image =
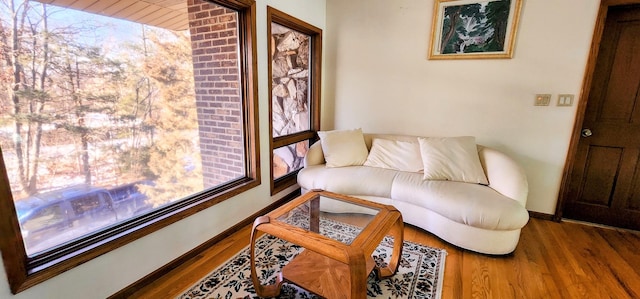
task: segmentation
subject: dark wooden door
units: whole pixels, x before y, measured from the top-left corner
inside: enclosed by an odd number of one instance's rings
[[[583,124],[582,135],[578,143],[575,159],[568,184],[568,194],[563,212],[564,217],[574,219],[632,229],[640,230],[640,5],[612,7],[608,11],[588,98]]]

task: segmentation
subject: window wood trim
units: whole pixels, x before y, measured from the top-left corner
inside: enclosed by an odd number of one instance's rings
[[[228,7],[238,11],[238,27],[239,37],[244,47],[240,47],[241,63],[242,82],[245,142],[244,146],[246,155],[245,177],[216,189],[203,192],[177,204],[125,222],[117,233],[109,232],[97,236],[92,235],[93,239],[85,238],[72,242],[69,246],[75,246],[81,250],[62,250],[60,254],[55,254],[45,260],[36,260],[27,256],[20,229],[4,160],[0,158],[0,235],[0,248],[11,292],[16,294],[66,271],[194,214],[255,187],[261,184],[260,171],[258,123],[258,102],[256,36],[256,0],[206,0],[213,3]]]
[[[272,60],[269,56],[268,63],[268,83],[269,96],[268,98],[269,108],[270,164],[271,195],[273,195],[297,183],[296,178],[298,171],[294,171],[274,180],[273,165],[273,153],[274,149],[284,146],[308,140],[310,145],[317,140],[317,131],[320,130],[321,104],[321,83],[322,53],[322,29],[321,29],[267,5],[267,31],[268,49],[272,48],[271,29],[271,24],[276,23],[292,29],[310,36],[310,41],[311,53],[309,97],[310,101],[310,130],[289,135],[277,137],[273,138],[273,124],[272,115],[273,111],[272,102],[272,91],[273,87],[272,76]]]

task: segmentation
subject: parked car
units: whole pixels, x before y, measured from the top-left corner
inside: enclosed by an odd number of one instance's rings
[[[15,204],[22,233],[28,252],[34,252],[33,247],[47,240],[47,245],[44,249],[54,246],[132,217],[152,208],[146,202],[147,197],[136,188],[137,184],[148,184],[148,182],[137,182],[119,186],[111,189],[82,185],[74,186],[34,195],[26,199],[18,201]]]
[[[118,217],[121,218],[128,218],[142,213],[153,208],[152,204],[146,203],[148,197],[141,192],[138,188],[139,185],[153,185],[152,181],[139,181],[132,183],[126,184],[115,187],[108,190],[112,200],[114,208]]]

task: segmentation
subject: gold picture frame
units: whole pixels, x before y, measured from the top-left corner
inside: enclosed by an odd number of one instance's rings
[[[512,58],[514,49],[519,18],[521,12],[522,0],[435,0],[429,59],[435,60],[440,59],[475,59]]]

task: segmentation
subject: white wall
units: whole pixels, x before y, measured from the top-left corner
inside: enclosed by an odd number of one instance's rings
[[[260,143],[262,185],[249,191],[171,225],[163,229],[84,264],[13,296],[10,291],[3,265],[0,265],[0,298],[45,298],[49,299],[96,298],[105,298],[148,274],[218,234],[278,199],[270,197],[269,172],[268,96],[267,41],[266,6],[268,5],[294,16],[324,30],[326,5],[324,0],[257,0],[257,36],[258,52]]]
[[[497,148],[514,157],[524,168],[528,176],[530,191],[527,208],[532,211],[553,214],[555,210],[561,179],[577,107],[556,107],[557,95],[567,93],[579,96],[599,2],[598,0],[524,1],[513,59],[469,60],[450,60],[436,61],[427,59],[430,42],[434,0],[327,0],[326,76],[323,129],[344,129],[361,127],[366,132],[395,133],[426,136],[450,136],[469,135],[476,136],[478,143]],[[537,93],[553,93],[552,105],[547,107],[533,107],[534,97]]]

